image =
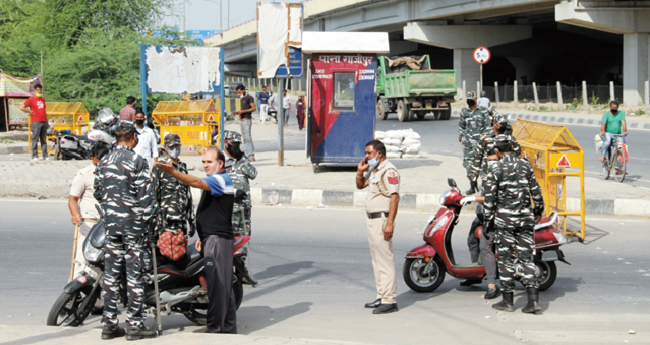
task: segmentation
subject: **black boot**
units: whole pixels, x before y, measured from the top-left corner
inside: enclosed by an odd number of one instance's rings
[[[534,313],[540,311],[541,311],[541,307],[540,307],[538,302],[539,300],[539,292],[538,288],[529,288],[531,287],[527,288],[528,302],[527,304],[522,310],[523,313]]]
[[[125,335],[125,331],[124,329],[117,326],[113,326],[111,327],[103,327],[102,332],[101,338],[104,340],[109,340],[113,339],[117,337],[121,337]]]
[[[514,309],[513,298],[513,292],[503,292],[502,294],[503,298],[501,302],[496,303],[492,305],[493,308],[499,310],[510,312],[514,312],[515,308]]]
[[[141,327],[140,329],[136,330],[127,330],[126,333],[126,340],[130,341],[133,340],[137,340],[151,338],[156,338],[157,334],[156,332],[145,327]]]

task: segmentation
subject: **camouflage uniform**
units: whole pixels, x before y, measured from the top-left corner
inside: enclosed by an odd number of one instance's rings
[[[153,171],[152,182],[156,197],[156,203],[160,210],[166,210],[166,228],[175,230],[180,229],[191,238],[195,232],[195,218],[192,199],[191,188],[187,185],[179,181],[156,167]],[[169,162],[180,172],[184,174],[188,174],[187,165],[178,159],[178,165],[173,163],[172,158],[166,157],[158,160],[165,163]],[[191,228],[188,235],[188,223]],[[163,232],[163,229],[158,230]]]
[[[471,181],[476,181],[479,175],[484,185],[488,172],[487,156],[488,151],[494,147],[495,138],[497,135],[492,131],[483,135],[482,135],[477,144],[468,172],[468,179]],[[516,156],[520,156],[522,149],[520,145],[513,136],[508,134],[506,137],[512,143],[513,149],[513,154]],[[496,114],[492,121],[499,123],[507,122],[507,116],[500,114]]]
[[[543,198],[531,165],[528,160],[507,154],[496,164],[492,166],[487,177],[484,207],[484,215],[485,225],[493,221],[496,232],[495,240],[497,244],[499,276],[504,294],[514,292],[514,262],[517,258],[523,267],[524,277],[522,281],[527,288],[538,288],[538,282],[535,276],[535,267],[533,261],[534,231],[535,220],[534,216],[543,214],[544,210]],[[496,141],[507,140],[507,136],[501,135],[496,137]],[[531,196],[535,206],[531,211]]]
[[[477,106],[473,112],[468,106],[461,111],[459,125],[459,141],[462,141],[464,158],[463,159],[463,165],[469,174],[471,164],[481,135],[490,131],[491,129],[491,120],[488,109]]]
[[[239,160],[235,160],[228,155],[227,152],[224,152],[226,159],[224,166],[225,170],[232,179],[236,195],[237,190],[245,191],[246,195],[241,204],[236,202],[234,203],[232,220],[234,231],[240,233],[245,236],[251,236],[251,211],[252,205],[251,201],[249,179],[255,179],[257,175],[256,169],[245,155]],[[225,131],[224,135],[224,139],[234,144],[241,143],[241,135],[233,131]],[[242,208],[244,212],[244,218],[242,221]]]
[[[117,300],[119,295],[122,267],[126,261],[126,280],[128,300],[127,321],[128,330],[135,331],[144,328],[143,322],[146,318],[144,295],[148,277],[146,273],[151,270],[151,261],[147,235],[147,223],[155,213],[155,197],[153,193],[148,165],[146,160],[139,156],[130,147],[119,145],[102,159],[96,167],[95,189],[94,196],[102,206],[106,223],[106,252],[103,297],[105,302],[102,323],[105,328],[117,326]]]

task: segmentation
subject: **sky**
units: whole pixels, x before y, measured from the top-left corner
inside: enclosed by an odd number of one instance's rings
[[[183,6],[185,9],[185,30],[220,30],[219,16],[220,8],[219,2],[223,1],[223,26],[224,30],[230,27],[243,23],[256,17],[256,7],[257,1],[252,0],[189,0],[185,1],[181,0],[175,0],[176,4],[176,8],[173,15],[168,16],[160,23],[170,26],[178,26],[179,30],[183,30]],[[301,2],[298,0],[287,0],[286,2]],[[271,2],[268,0],[259,0],[263,2]]]

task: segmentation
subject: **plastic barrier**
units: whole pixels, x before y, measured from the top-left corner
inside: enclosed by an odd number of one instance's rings
[[[178,134],[181,140],[182,148],[181,155],[202,155],[206,148],[212,144],[212,132],[220,126],[220,111],[212,100],[206,100],[182,101],[167,101],[159,102],[152,115],[156,124],[160,129],[161,139],[161,143],[164,143],[164,138],[167,134],[174,133]]]
[[[47,137],[48,147],[48,151],[52,156],[54,153],[55,147],[53,139],[56,137],[55,133],[66,129],[77,135],[87,134],[90,129],[89,121],[90,115],[84,105],[80,102],[47,102],[46,107],[47,117],[48,123],[54,125],[54,134]],[[31,133],[29,138],[29,144],[31,148]],[[31,121],[29,124],[29,134],[31,131]],[[40,143],[38,146],[40,151]],[[84,127],[87,129],[84,131]]]

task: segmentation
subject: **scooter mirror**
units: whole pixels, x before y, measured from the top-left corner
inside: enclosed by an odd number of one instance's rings
[[[455,180],[451,178],[448,178],[448,185],[453,188],[456,188],[457,186]]]

